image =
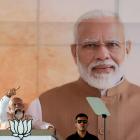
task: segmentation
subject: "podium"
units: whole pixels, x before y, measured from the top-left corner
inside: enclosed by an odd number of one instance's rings
[[[27,137],[24,137],[23,140],[56,140],[56,139],[51,132],[50,132],[46,130],[32,130],[31,135]],[[0,130],[0,140],[21,140],[19,139],[21,138],[17,137],[12,136],[11,132],[8,130]]]

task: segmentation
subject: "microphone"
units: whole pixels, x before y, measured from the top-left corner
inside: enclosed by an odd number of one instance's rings
[[[20,109],[16,109],[14,113],[15,118],[19,120],[23,119],[25,112],[25,111]]]

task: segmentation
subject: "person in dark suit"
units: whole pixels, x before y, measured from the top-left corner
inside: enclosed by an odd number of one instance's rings
[[[66,140],[99,140],[96,136],[91,134],[87,131],[88,123],[88,116],[87,115],[83,113],[79,113],[75,118],[75,123],[76,133],[74,133],[67,137]]]

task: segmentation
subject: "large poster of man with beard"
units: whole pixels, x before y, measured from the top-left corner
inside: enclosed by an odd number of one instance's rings
[[[104,138],[104,128],[106,129],[106,135],[107,139],[114,140],[125,140],[123,139],[131,140],[139,138],[140,125],[139,121],[140,113],[138,105],[140,97],[140,87],[130,82],[127,78],[124,71],[127,56],[130,54],[132,47],[131,41],[127,39],[125,34],[124,25],[119,16],[115,13],[110,12],[106,12],[99,10],[95,10],[86,13],[79,18],[75,24],[74,29],[74,42],[71,46],[72,55],[76,64],[78,68],[79,74],[79,78],[75,81],[71,82],[49,90],[40,95],[40,97],[34,100],[29,108],[30,112],[34,107],[38,107],[42,115],[42,119],[51,123],[55,126],[58,133],[64,138],[75,130],[71,122],[72,122],[75,115],[79,112],[85,113],[89,115],[89,122],[93,125],[89,125],[89,130],[101,140],[105,139]],[[106,127],[104,127],[104,120],[101,116],[97,116],[92,110],[86,100],[88,96],[94,97],[98,97],[105,103],[111,114],[106,120]],[[33,115],[37,114],[37,112],[33,112]]]
[[[140,64],[139,62],[140,42],[139,44],[140,28],[139,24],[140,22],[139,9],[140,2],[137,0],[130,1],[124,0],[76,0],[67,1],[63,0],[33,0],[27,1],[11,0],[1,0],[0,3],[0,50],[0,85],[1,97],[6,93],[8,89],[14,88],[19,86],[22,87],[18,91],[18,97],[22,98],[25,102],[26,109],[32,100],[33,101],[27,111],[44,125],[48,122],[55,126],[56,134],[60,134],[64,138],[75,131],[74,120],[74,116],[79,113],[83,113],[89,115],[88,131],[97,136],[100,140],[104,139],[104,122],[101,116],[97,116],[92,110],[86,100],[87,97],[97,97],[104,102],[111,114],[106,120],[106,139],[111,140],[132,140],[139,139],[140,126],[139,121],[140,116],[139,107]],[[115,13],[107,12],[108,11],[116,11]],[[95,11],[92,9],[100,9]],[[78,18],[81,14],[82,16]]]

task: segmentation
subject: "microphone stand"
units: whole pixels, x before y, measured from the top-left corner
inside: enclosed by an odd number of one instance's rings
[[[106,121],[107,115],[106,114],[102,114],[102,118],[104,119],[104,140],[106,140]]]

